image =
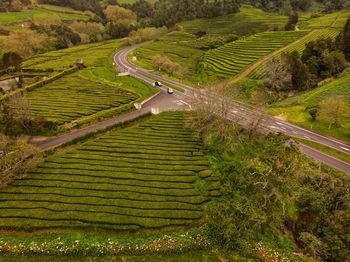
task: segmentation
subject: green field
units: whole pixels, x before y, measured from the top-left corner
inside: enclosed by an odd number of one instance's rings
[[[124,88],[96,82],[84,79],[76,75],[72,75],[60,79],[52,83],[28,93],[31,114],[33,118],[38,117],[44,117],[48,120],[61,124],[73,121],[87,116],[91,116],[101,111],[116,108],[122,111],[120,107],[124,106],[125,110],[132,108],[134,103],[139,97],[138,95],[132,92],[128,91]]]
[[[180,26],[187,32],[191,33],[195,33],[199,31],[205,31],[209,34],[219,35],[230,34],[235,34],[243,36],[274,29],[274,28],[283,27],[287,21],[288,18],[286,16],[282,16],[275,13],[269,13],[265,12],[260,9],[249,7],[242,7],[239,13],[231,14],[230,15],[207,19],[198,19],[190,21],[180,23]]]
[[[269,109],[274,115],[278,115],[292,122],[326,135],[332,136],[345,141],[350,141],[349,131],[345,128],[339,127],[332,127],[332,129],[328,129],[329,123],[319,120],[311,122],[311,118],[306,109],[306,108],[316,106],[323,100],[329,97],[337,95],[345,97],[350,104],[350,94],[349,89],[350,77],[350,73],[345,73],[343,76],[330,83],[299,95],[287,99],[278,103]]]
[[[202,218],[204,205],[212,197],[219,195],[217,177],[213,175],[208,163],[203,155],[201,140],[185,124],[187,114],[180,112],[168,112],[151,118],[140,124],[126,129],[110,131],[84,143],[64,150],[49,157],[23,179],[15,181],[11,186],[0,190],[0,229],[31,230],[42,228],[82,229],[87,230],[102,228],[110,230],[127,230],[150,229],[178,226],[188,226]]]
[[[49,9],[46,5],[45,8],[38,7],[31,9],[26,10],[19,12],[15,12],[1,13],[0,18],[0,26],[8,28],[15,28],[19,27],[22,22],[28,21],[32,20],[36,18],[50,18],[55,17],[59,18],[64,21],[75,20],[85,20],[89,17],[79,12],[74,13],[71,9],[66,9],[58,8],[54,10],[53,8]]]
[[[295,41],[299,38],[305,35],[308,31],[272,31],[257,34],[225,45],[216,49],[206,52],[205,57],[205,63],[208,72],[217,76],[226,77],[234,77],[241,73],[255,62],[267,55]]]
[[[121,45],[121,40],[112,40],[103,42],[76,46],[71,48],[59,50],[37,55],[24,62],[23,65],[24,68],[39,69],[51,69],[60,70],[67,69],[75,64],[76,59],[83,59],[85,64],[88,68],[93,67],[112,67],[112,56]]]

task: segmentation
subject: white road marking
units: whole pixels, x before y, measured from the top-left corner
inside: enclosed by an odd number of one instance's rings
[[[350,149],[342,146],[339,148],[341,148],[347,151],[350,151]]]

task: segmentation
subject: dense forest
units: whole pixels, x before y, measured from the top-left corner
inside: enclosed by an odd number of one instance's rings
[[[6,12],[15,11],[17,12],[22,10],[26,7],[31,5],[32,4],[30,0],[1,0],[0,3],[0,12]]]

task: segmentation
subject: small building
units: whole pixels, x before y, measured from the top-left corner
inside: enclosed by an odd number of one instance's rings
[[[83,59],[77,59],[76,61],[76,65],[79,70],[86,68],[85,64],[84,63]]]

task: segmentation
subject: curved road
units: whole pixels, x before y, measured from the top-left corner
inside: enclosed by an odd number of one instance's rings
[[[183,93],[174,90],[176,95],[184,100],[189,102],[196,90],[189,86],[140,67],[137,66],[128,61],[128,57],[131,52],[141,46],[137,45],[126,48],[119,52],[114,57],[114,61],[117,68],[118,72],[128,72],[131,76],[151,84],[154,83],[154,79],[157,79],[163,82],[164,86],[161,88],[166,89],[167,84],[181,88],[186,91]],[[290,136],[304,139],[316,142],[350,155],[350,145],[341,141],[321,135],[306,129],[266,114],[263,116],[262,120],[264,132],[279,132]],[[227,118],[242,125],[247,125],[252,123],[257,117],[261,118],[262,113],[255,108],[251,106],[238,101],[232,101],[231,108]],[[346,173],[350,174],[350,164],[321,152],[303,144],[300,144],[300,150],[305,154],[327,165],[342,171]]]

